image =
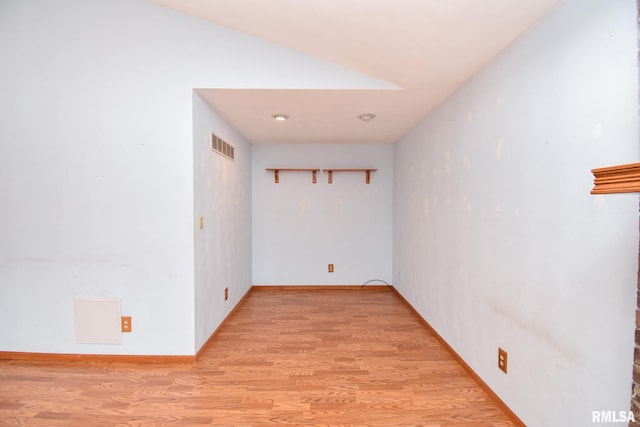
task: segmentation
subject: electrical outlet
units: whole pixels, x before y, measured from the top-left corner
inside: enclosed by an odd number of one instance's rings
[[[503,349],[499,347],[498,350],[498,368],[502,370],[506,375],[507,372],[508,360],[508,356],[507,352]]]
[[[224,299],[225,301],[229,299],[228,298],[229,293],[228,288],[225,288],[224,293]]]
[[[199,218],[199,228],[202,229],[203,229],[204,225],[204,219],[201,215]]]
[[[122,316],[121,319],[121,331],[124,332],[132,332],[132,329],[131,316]]]
[[[333,273],[334,271],[334,264],[328,264],[328,271],[329,273]]]

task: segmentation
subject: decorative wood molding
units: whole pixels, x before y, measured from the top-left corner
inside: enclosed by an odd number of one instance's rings
[[[312,172],[312,183],[316,184],[317,180],[317,172],[321,170],[318,168],[266,168],[266,170],[274,172],[274,182],[279,184],[279,172]]]
[[[590,194],[600,194],[629,193],[640,192],[640,163],[629,164],[592,169],[594,177],[594,187]]]
[[[377,169],[371,168],[364,168],[352,169],[354,168],[348,169],[333,168],[331,169],[323,169],[323,171],[328,173],[328,183],[331,184],[332,182],[332,172],[365,172],[365,180],[366,184],[370,184],[370,172],[377,172]]]

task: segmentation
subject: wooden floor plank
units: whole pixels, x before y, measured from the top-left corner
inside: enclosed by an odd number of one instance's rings
[[[505,427],[514,425],[500,407],[470,376],[392,291],[384,289],[269,289],[253,291],[226,321],[215,337],[200,353],[197,364],[150,365],[86,362],[50,363],[38,361],[0,360],[0,425],[131,426],[161,425],[172,426],[219,425],[223,426],[322,425],[357,425],[388,426],[417,425],[437,427]]]

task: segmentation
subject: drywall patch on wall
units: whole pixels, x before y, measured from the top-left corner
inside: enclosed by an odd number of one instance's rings
[[[592,133],[593,137],[595,140],[599,140],[602,138],[603,134],[603,128],[602,123],[597,123],[592,126]]]
[[[471,169],[471,161],[470,157],[466,154],[465,154],[463,159],[463,163],[465,167],[467,170]]]
[[[451,154],[450,150],[445,150],[443,154],[444,158],[444,169],[447,174],[451,171]]]

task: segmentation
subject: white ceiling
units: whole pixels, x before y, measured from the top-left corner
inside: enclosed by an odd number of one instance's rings
[[[199,91],[205,100],[252,143],[394,143],[510,44],[533,26],[562,0],[148,0],[154,3],[174,9],[332,63],[382,81],[379,87],[370,90],[318,89],[231,89],[205,88]],[[275,113],[285,113],[291,117],[285,122],[276,122],[270,117]],[[356,118],[362,113],[374,113],[378,117],[366,123]]]

